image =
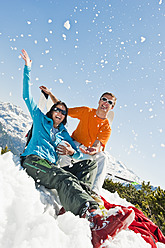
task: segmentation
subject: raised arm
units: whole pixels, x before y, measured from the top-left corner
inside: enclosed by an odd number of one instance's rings
[[[51,99],[54,104],[58,102],[59,100],[59,99],[55,97],[49,89],[45,86],[40,86],[39,88],[45,92],[45,93],[49,95]]]
[[[31,61],[27,53],[24,49],[20,50],[22,51],[22,54],[20,54],[24,61],[25,61],[25,65],[31,67],[32,61],[32,59]]]
[[[23,49],[22,48],[22,52],[21,56],[25,62],[24,72],[23,77],[23,98],[27,106],[32,118],[34,118],[34,110],[38,109],[37,108],[37,105],[34,100],[31,94],[30,85],[30,75],[32,59],[31,61],[30,59],[27,52]]]

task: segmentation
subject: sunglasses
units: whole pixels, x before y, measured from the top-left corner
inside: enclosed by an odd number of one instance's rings
[[[63,115],[65,116],[66,115],[66,111],[61,109],[57,107],[56,106],[53,110],[53,111],[58,112],[59,112]]]
[[[108,104],[113,105],[114,102],[110,100],[109,101],[106,97],[102,97],[101,100],[105,102],[108,102]]]

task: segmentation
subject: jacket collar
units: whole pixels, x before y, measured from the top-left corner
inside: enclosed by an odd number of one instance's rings
[[[66,132],[66,129],[63,124],[62,122],[59,126],[59,130],[61,131],[65,130]]]
[[[63,124],[62,122],[59,126],[59,131],[61,131],[65,130],[66,132],[66,129]],[[45,115],[45,116],[49,123],[50,122],[53,126],[53,120]]]

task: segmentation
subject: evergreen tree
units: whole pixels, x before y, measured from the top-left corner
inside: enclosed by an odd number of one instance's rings
[[[129,184],[125,186],[123,184],[119,183],[115,183],[111,180],[105,179],[103,187],[112,193],[117,192],[121,198],[125,198],[128,202],[132,203],[135,207],[142,211],[145,215],[147,217],[154,223],[158,226],[164,235],[165,235],[165,191],[163,190],[159,187],[153,190],[150,184],[150,182],[147,183],[143,182],[140,189],[137,190],[133,185]]]
[[[2,147],[1,154],[1,155],[11,150],[7,148],[9,147],[6,145],[4,149]]]

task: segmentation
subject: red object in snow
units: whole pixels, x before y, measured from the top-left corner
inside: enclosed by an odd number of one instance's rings
[[[157,248],[156,243],[156,242],[160,242],[165,244],[165,237],[159,228],[150,220],[143,214],[143,212],[134,207],[130,206],[127,208],[132,209],[133,209],[135,213],[135,218],[134,220],[128,228],[136,233],[140,233],[144,240],[152,246],[152,248]],[[106,209],[115,208],[113,207],[120,206],[122,209],[123,207],[123,206],[112,204],[111,204],[108,202],[102,197],[101,197],[104,202],[104,205]]]

